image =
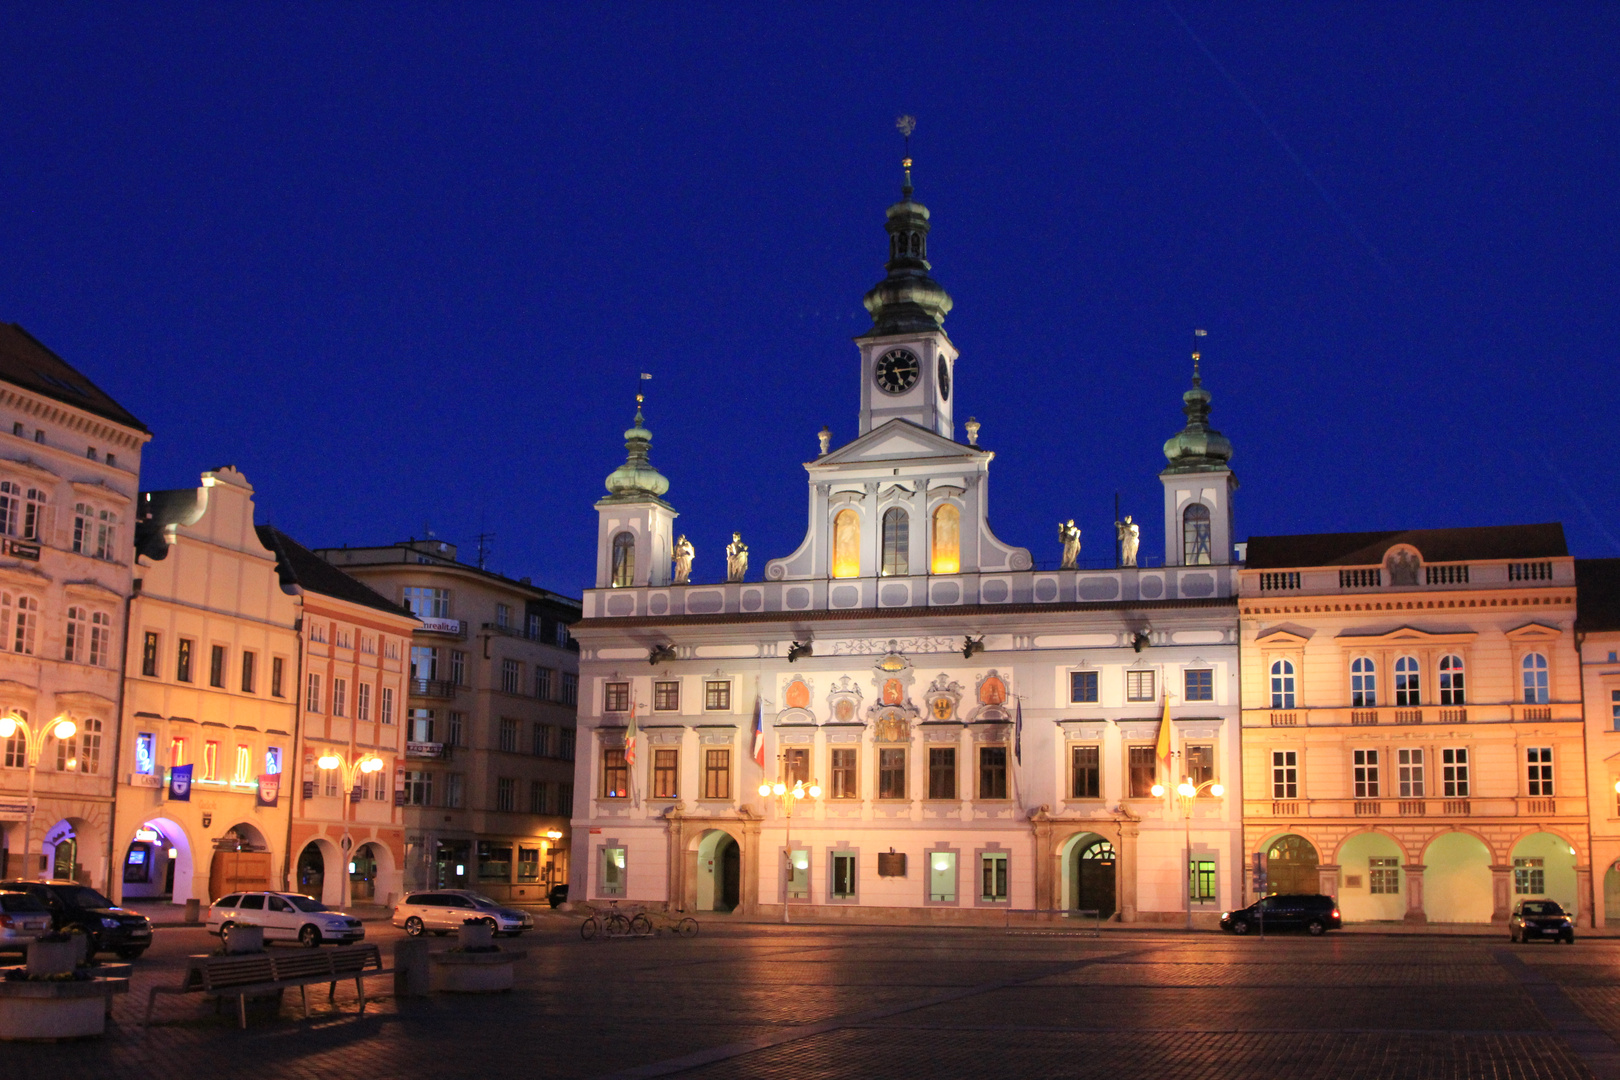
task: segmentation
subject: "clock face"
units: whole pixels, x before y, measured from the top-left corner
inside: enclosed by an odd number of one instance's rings
[[[938,383],[942,400],[948,401],[950,396],[950,373],[949,364],[942,353],[938,359]]]
[[[874,378],[879,388],[888,394],[902,394],[909,390],[917,383],[920,373],[920,362],[915,354],[903,348],[896,348],[888,351],[877,360],[874,371]]]

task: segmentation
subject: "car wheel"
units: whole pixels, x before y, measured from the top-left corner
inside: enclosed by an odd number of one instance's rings
[[[227,922],[222,924],[218,932],[218,935],[222,943],[228,947],[229,937],[234,928],[234,923]]]
[[[480,920],[482,923],[490,929],[492,933],[498,931],[498,925],[495,919],[486,917]]]
[[[306,925],[300,931],[298,935],[299,942],[306,947],[318,947],[321,943],[322,937],[319,929],[313,925]]]
[[[1564,936],[1563,940],[1565,944],[1573,945],[1575,940],[1573,933]]]
[[[408,936],[415,937],[420,936],[424,931],[424,925],[422,921],[419,917],[412,916],[405,921],[403,925],[403,929]]]
[[[1249,925],[1244,921],[1233,921],[1231,928],[1233,933],[1239,935],[1246,935],[1250,929]]]
[[[125,947],[116,950],[116,955],[123,960],[134,960],[139,958],[146,951],[144,947]]]
[[[1313,919],[1307,925],[1306,930],[1313,936],[1320,936],[1326,932],[1326,926],[1322,921]]]

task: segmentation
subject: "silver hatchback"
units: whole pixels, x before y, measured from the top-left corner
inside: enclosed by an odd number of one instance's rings
[[[505,907],[479,893],[463,890],[440,890],[410,893],[395,907],[392,920],[394,926],[402,928],[412,937],[428,932],[443,935],[458,929],[468,921],[481,921],[489,924],[497,935],[517,936],[534,925],[533,917],[528,913]]]
[[[49,910],[35,897],[27,893],[0,892],[0,952],[24,951],[31,942],[50,931],[52,920]]]

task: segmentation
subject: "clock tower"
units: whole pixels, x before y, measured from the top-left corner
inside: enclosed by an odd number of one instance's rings
[[[952,402],[954,368],[957,352],[941,326],[953,303],[947,292],[931,277],[926,247],[931,223],[928,209],[913,199],[910,157],[904,160],[905,175],[901,200],[887,209],[886,229],[890,238],[886,277],[865,294],[864,305],[874,320],[871,330],[855,340],[861,355],[862,383],[859,435],[899,418],[954,441]]]

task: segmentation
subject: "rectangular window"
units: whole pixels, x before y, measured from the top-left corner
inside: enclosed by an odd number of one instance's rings
[[[986,853],[981,856],[981,884],[980,899],[985,902],[1005,902],[1008,898],[1008,856],[1004,853]]]
[[[1532,797],[1550,797],[1554,796],[1553,779],[1552,747],[1532,747],[1527,749],[1527,777],[1528,783],[1527,794]]]
[[[355,686],[355,718],[359,721],[368,721],[372,720],[371,709],[371,694],[372,688],[369,683],[361,682]]]
[[[599,881],[599,895],[606,897],[616,897],[623,896],[625,892],[626,868],[626,849],[622,847],[602,847],[601,852],[601,861]]]
[[[541,636],[542,621],[540,615],[535,613],[528,613],[526,621],[526,625],[525,636],[532,640],[539,640]]]
[[[279,698],[283,696],[285,666],[284,659],[280,657],[273,657],[272,662],[270,694]]]
[[[383,687],[380,691],[380,718],[382,723],[390,725],[394,723],[395,707],[395,692],[393,687]]]
[[[678,750],[671,748],[659,748],[654,750],[652,796],[656,799],[674,799],[679,797],[678,780]]]
[[[464,804],[464,775],[460,773],[448,773],[446,777],[446,794],[445,805],[449,808],[461,808]]]
[[[1100,748],[1096,746],[1072,746],[1071,751],[1071,799],[1100,799]]]
[[[178,641],[176,679],[188,683],[192,681],[192,666],[193,644],[191,640],[182,638]]]
[[[1620,689],[1611,691],[1611,707],[1612,725],[1615,730],[1620,730]]]
[[[627,712],[630,706],[629,697],[629,682],[607,682],[604,687],[604,712]]]
[[[857,894],[857,856],[853,853],[835,851],[832,855],[832,872],[831,895],[836,899],[854,899]]]
[[[1195,786],[1212,784],[1215,779],[1215,762],[1214,747],[1210,745],[1186,745],[1184,749],[1186,770],[1187,776]]]
[[[957,786],[956,769],[956,747],[929,747],[928,752],[929,772],[928,781],[929,799],[955,799]]]
[[[1540,857],[1521,857],[1513,859],[1514,873],[1514,895],[1529,896],[1538,896],[1545,895],[1545,880],[1544,859]]]
[[[518,882],[537,882],[540,878],[540,849],[536,847],[525,847],[519,846]]]
[[[406,785],[405,789],[407,805],[415,806],[432,806],[432,790],[431,773],[425,771],[413,770],[405,773]]]
[[[306,711],[321,712],[321,679],[319,674],[311,672],[308,676]]]
[[[605,748],[603,752],[602,798],[625,798],[628,794],[628,769],[623,748]]]
[[[502,777],[497,780],[497,811],[511,812],[516,810],[516,793],[517,781],[513,778]]]
[[[809,851],[804,849],[796,849],[788,852],[787,883],[787,897],[791,900],[804,900],[809,898]]]
[[[982,800],[1004,800],[1008,798],[1007,748],[1003,746],[986,746],[979,749],[979,789],[978,798]]]
[[[439,676],[437,666],[438,653],[436,648],[421,646],[412,646],[410,656],[410,671],[412,680],[437,680]]]
[[[1397,757],[1399,796],[1403,798],[1422,798],[1425,794],[1425,775],[1424,752],[1421,748],[1397,749]]]
[[[499,724],[499,743],[501,751],[512,752],[517,752],[518,736],[518,720],[502,718]]]
[[[1098,703],[1098,673],[1094,671],[1072,671],[1070,675],[1070,697],[1071,703]]]
[[[654,709],[658,711],[674,712],[680,709],[680,684],[678,680],[656,681],[654,685]]]
[[[1189,868],[1190,898],[1194,903],[1204,903],[1213,902],[1216,898],[1216,871],[1214,859],[1195,859],[1190,860]]]
[[[1369,857],[1369,893],[1377,895],[1394,895],[1399,893],[1399,859],[1395,857]]]
[[[549,813],[548,787],[544,781],[532,781],[529,790],[529,813],[539,815],[545,815]]]
[[[244,693],[255,693],[255,678],[256,654],[245,650],[242,654],[242,669],[241,688]]]
[[[1443,796],[1447,798],[1467,798],[1469,794],[1469,773],[1468,752],[1467,748],[1442,748],[1441,753]]]
[[[538,699],[550,701],[553,696],[555,683],[554,670],[546,667],[535,667],[535,694]]]
[[[570,783],[563,783],[559,785],[558,798],[558,814],[564,817],[571,817],[574,811],[574,785]]]
[[[461,686],[466,685],[466,662],[467,654],[463,651],[453,649],[450,653],[450,680],[454,685]]]
[[[1290,750],[1284,751],[1272,751],[1272,786],[1274,799],[1294,799],[1298,797],[1297,751]]]
[[[712,748],[705,751],[703,799],[730,799],[731,752],[729,748]]]
[[[507,658],[502,660],[501,671],[501,688],[503,692],[517,694],[521,692],[521,667],[520,662],[514,659]]]
[[[729,711],[731,707],[731,683],[727,681],[716,681],[705,681],[705,709],[711,711]]]
[[[208,781],[217,781],[219,777],[219,765],[218,760],[219,742],[214,740],[209,740],[205,742],[201,774],[201,779]]]
[[[339,794],[339,769],[321,769],[321,775],[323,779],[323,795],[336,798]]]
[[[560,734],[560,756],[566,760],[575,760],[575,744],[576,734],[574,728],[562,728]]]
[[[906,799],[906,750],[902,748],[879,748],[878,753],[879,776],[878,799]]]
[[[171,767],[179,767],[187,764],[187,739],[183,737],[173,737],[170,741],[170,759],[169,763]]]
[[[929,869],[929,900],[935,902],[955,903],[957,897],[956,855],[954,852],[934,851],[927,854]]]
[[[332,715],[339,717],[347,716],[347,680],[340,678],[334,678],[332,689]]]
[[[1379,797],[1379,751],[1375,749],[1353,750],[1353,767],[1354,797],[1358,799],[1370,799]]]
[[[534,756],[543,757],[551,757],[552,742],[550,725],[538,724],[533,724],[531,752]]]
[[[449,618],[449,593],[447,589],[419,587],[403,587],[403,604],[419,617]]]
[[[408,739],[415,742],[434,742],[435,715],[433,710],[414,708],[410,710]]]
[[[1185,673],[1184,702],[1210,702],[1214,701],[1213,688],[1213,671],[1208,669],[1187,669]]]
[[[209,684],[212,687],[223,688],[225,684],[225,673],[226,651],[225,645],[211,645]]]
[[[252,768],[253,764],[251,750],[246,744],[238,744],[235,749],[235,761],[232,779],[232,783],[240,785],[247,785],[254,777]]]
[[[853,799],[858,797],[857,788],[857,751],[852,748],[835,748],[830,751],[831,767],[831,783],[829,797],[835,799]]]
[[[1129,778],[1129,798],[1152,798],[1151,790],[1155,782],[1157,761],[1154,746],[1148,746],[1133,746],[1128,748]]]
[[[809,768],[809,750],[804,748],[791,748],[782,751],[784,781],[789,788],[801,783],[808,785],[810,781]]]
[[[562,691],[562,704],[573,706],[577,704],[578,692],[578,675],[571,672],[564,672],[561,679]]]
[[[156,771],[155,758],[155,734],[143,732],[137,734],[135,745],[135,771],[142,775],[154,775]]]
[[[157,677],[158,670],[159,634],[147,631],[144,635],[142,658],[142,675],[150,677]]]
[[[512,610],[509,604],[501,603],[497,603],[496,608],[496,625],[502,629],[510,628]]]
[[[1127,700],[1133,702],[1155,701],[1155,689],[1154,672],[1150,670],[1142,671],[1126,671],[1126,678]]]

